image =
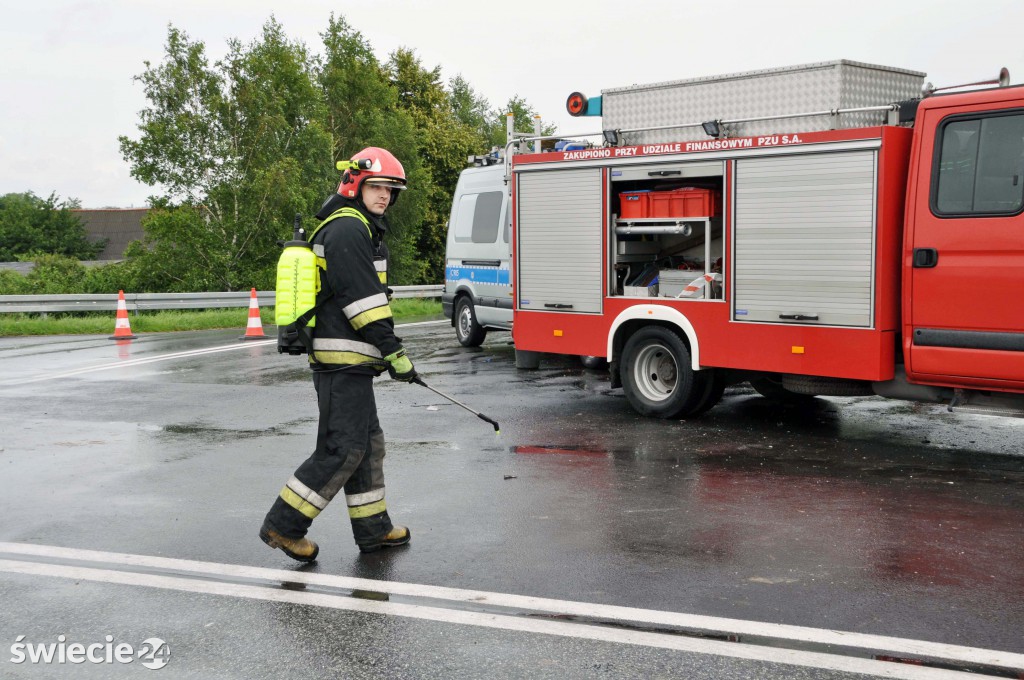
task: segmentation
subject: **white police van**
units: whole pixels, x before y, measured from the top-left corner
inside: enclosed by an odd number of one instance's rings
[[[508,188],[504,181],[505,165],[498,161],[490,165],[468,168],[461,173],[456,189],[447,234],[445,280],[442,304],[445,316],[451,320],[460,344],[467,347],[480,346],[489,330],[512,330],[512,302],[510,280],[510,236],[511,220]]]

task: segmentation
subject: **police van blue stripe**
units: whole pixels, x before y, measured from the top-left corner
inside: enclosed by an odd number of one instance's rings
[[[510,281],[509,270],[496,267],[468,267],[464,266],[454,267],[448,266],[445,271],[446,281],[482,284],[509,285]]]

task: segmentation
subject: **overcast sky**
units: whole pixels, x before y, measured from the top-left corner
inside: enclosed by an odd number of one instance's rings
[[[577,90],[594,97],[606,88],[840,59],[848,59],[924,71],[937,87],[992,78],[1006,65],[1014,83],[1024,83],[1024,0],[789,2],[594,0],[513,0],[499,3],[488,0],[299,0],[285,3],[256,0],[97,1],[41,0],[5,3],[0,28],[0,78],[3,102],[0,113],[0,194],[25,191],[79,198],[85,207],[140,207],[155,190],[133,180],[118,148],[117,135],[137,136],[138,112],[146,106],[141,87],[132,77],[142,72],[144,60],[161,61],[168,23],[205,42],[211,59],[224,55],[226,39],[253,40],[272,13],[283,25],[287,34],[320,53],[320,37],[332,11],[341,15],[367,38],[382,60],[401,45],[415,50],[426,67],[440,66],[445,80],[460,74],[496,107],[518,93],[563,133],[595,129],[594,119],[570,119],[563,108],[568,93]]]

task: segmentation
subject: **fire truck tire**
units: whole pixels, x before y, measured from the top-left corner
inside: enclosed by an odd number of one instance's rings
[[[750,384],[761,396],[774,401],[793,404],[808,401],[816,395],[810,394],[799,394],[789,391],[783,387],[781,379],[775,378],[764,377],[750,380]]]
[[[515,349],[515,368],[522,370],[537,370],[540,365],[544,353],[539,352]]]
[[[671,330],[660,326],[650,326],[639,330],[625,343],[620,366],[620,374],[624,392],[628,402],[641,415],[667,419],[688,416],[709,398],[709,382],[712,377],[711,371],[696,371],[692,370],[690,353],[680,336]]]
[[[477,347],[483,342],[486,336],[486,330],[478,324],[469,298],[463,295],[456,300],[454,317],[456,334],[460,344],[465,347]]]
[[[874,393],[869,382],[865,381],[850,380],[815,376],[793,375],[785,375],[782,379],[782,384],[787,391],[802,395],[835,396],[839,397],[850,396],[872,396]]]
[[[721,376],[716,375],[712,375],[710,380],[707,381],[708,387],[704,396],[686,416],[689,417],[696,417],[706,412],[715,406],[722,398],[726,386],[725,381]],[[714,369],[709,369],[705,372],[710,372]]]

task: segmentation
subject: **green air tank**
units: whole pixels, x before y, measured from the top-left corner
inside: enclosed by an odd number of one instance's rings
[[[316,258],[311,245],[305,241],[288,241],[279,259],[277,270],[275,322],[280,326],[291,324],[303,313],[315,306],[319,285]],[[314,327],[314,318],[306,325]]]
[[[301,215],[296,214],[293,239],[284,243],[284,249],[277,263],[275,321],[278,327],[278,352],[296,355],[309,352],[308,344],[312,341],[306,328],[315,326],[315,317],[309,318],[305,324],[296,325],[296,319],[315,307],[317,294],[320,288],[320,280],[316,255],[311,244],[304,238],[305,234],[301,226]]]

